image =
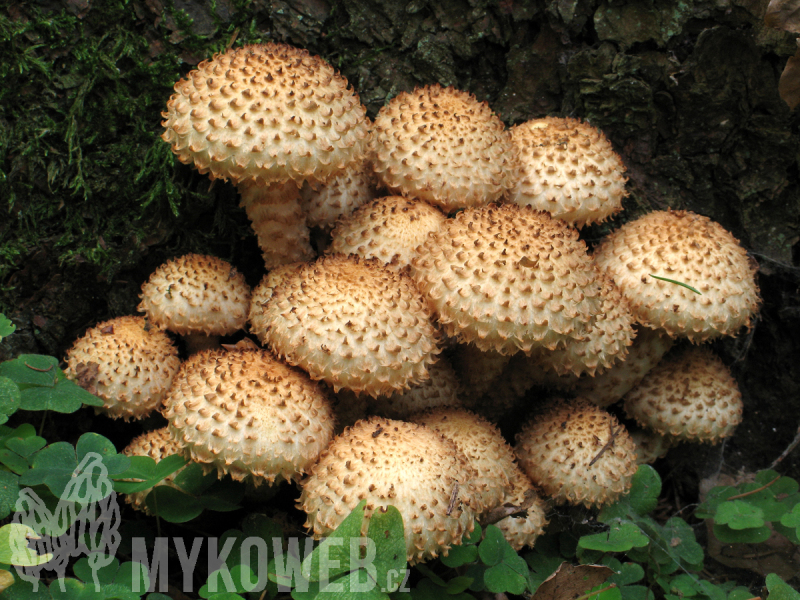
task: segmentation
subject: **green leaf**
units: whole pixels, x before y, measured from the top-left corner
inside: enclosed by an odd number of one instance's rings
[[[662,539],[666,541],[671,553],[689,565],[702,567],[704,556],[703,548],[697,543],[694,531],[684,520],[678,517],[671,517],[664,525],[662,531]]]
[[[714,518],[719,505],[728,500],[727,499],[740,493],[737,488],[730,486],[719,486],[714,488],[708,493],[704,502],[699,505],[695,512],[695,516],[702,519]]]
[[[15,505],[19,496],[20,489],[19,486],[19,477],[12,473],[5,471],[0,471],[0,519],[4,519],[15,510]]]
[[[13,414],[19,409],[22,399],[21,391],[17,385],[9,378],[4,376],[0,376],[0,424],[5,423],[8,416]]]
[[[11,438],[6,441],[6,446],[15,453],[23,457],[27,458],[42,448],[46,445],[46,440],[38,436],[30,436],[32,437],[18,438]]]
[[[364,569],[359,569],[345,574],[337,579],[330,581],[326,586],[321,589],[316,597],[319,600],[389,600],[389,596],[378,587],[372,579],[368,577]]]
[[[42,449],[33,456],[32,467],[21,476],[20,483],[24,485],[47,485],[54,494],[60,498],[73,501],[82,498],[87,501],[98,501],[108,496],[112,491],[112,485],[108,475],[125,470],[130,462],[129,457],[117,454],[112,443],[104,437],[94,433],[85,433],[78,441],[76,448],[66,442],[58,442]]]
[[[450,549],[447,556],[442,556],[440,560],[446,566],[452,568],[457,568],[465,564],[475,562],[478,558],[478,548],[474,545],[464,545],[460,546],[455,546]]]
[[[783,581],[780,577],[775,574],[769,574],[766,578],[766,586],[769,593],[766,600],[800,600],[800,592],[795,590]]]
[[[518,572],[512,565],[505,562],[487,568],[484,574],[484,582],[487,590],[495,594],[508,593],[519,595],[525,591],[527,584],[527,577]]]
[[[464,545],[471,544],[476,545],[481,542],[482,536],[482,530],[481,526],[478,521],[474,521],[474,527],[473,531],[463,537],[462,542]]]
[[[610,524],[609,531],[602,533],[581,537],[577,545],[581,548],[606,552],[625,552],[633,548],[646,546],[650,541],[633,521],[619,520]]]
[[[650,276],[656,279],[674,284],[685,288],[699,295],[703,295],[700,291],[686,283],[671,279],[663,277],[650,274]]]
[[[468,589],[473,580],[471,577],[461,576],[457,576],[449,581],[445,590],[448,595],[456,595]]]
[[[373,576],[379,589],[386,592],[395,592],[402,582],[407,563],[406,556],[406,546],[402,516],[397,508],[393,506],[379,508],[372,513],[369,524],[368,537],[374,545],[375,557],[367,561],[375,571]]]
[[[84,404],[95,406],[103,406],[102,400],[70,381],[58,367],[58,360],[53,357],[41,355],[22,355],[16,359],[0,364],[0,376],[8,377],[18,385],[21,391],[20,408],[27,410],[51,410],[63,413],[71,413],[76,411]]]
[[[791,528],[796,528],[796,535],[800,538],[800,502],[793,507],[791,512],[786,514],[781,517],[780,521],[781,525]]]
[[[310,581],[330,580],[351,570],[351,553],[356,557],[360,555],[358,549],[364,515],[366,500],[362,500],[329,536],[323,539],[319,545],[302,563],[301,572],[303,576]],[[356,543],[351,549],[351,540]]]
[[[0,313],[0,342],[4,338],[12,334],[16,330],[16,326],[4,315]]]
[[[33,529],[23,524],[12,523],[0,527],[0,563],[25,567],[36,566],[48,562],[53,558],[53,554],[38,555],[35,550],[28,547],[28,539],[39,539]]]
[[[114,476],[114,489],[119,492],[128,494],[143,491],[154,487],[166,478],[182,468],[187,464],[186,459],[179,455],[171,455],[161,459],[157,464],[152,458],[145,456],[130,457],[130,466],[125,471]],[[143,481],[123,481],[128,479],[139,479]]]
[[[633,477],[630,491],[616,503],[603,508],[598,516],[599,522],[607,524],[616,519],[629,519],[636,515],[644,516],[650,513],[656,507],[662,486],[661,480],[657,472],[650,465],[640,465]]]
[[[740,530],[762,527],[765,523],[763,516],[763,512],[760,508],[742,500],[735,500],[721,503],[718,507],[715,517],[716,523],[729,526],[731,529]]]
[[[485,530],[485,537],[478,547],[479,551],[479,556],[484,565],[491,566],[499,564],[503,559],[505,548],[508,544],[499,528],[493,525],[488,525]]]
[[[731,528],[726,525],[715,523],[713,527],[713,533],[718,540],[726,544],[745,543],[759,543],[765,541],[770,537],[771,533],[770,529],[766,526],[741,530],[736,530]]]
[[[641,581],[645,576],[644,568],[640,564],[632,562],[623,563],[619,560],[611,556],[607,555],[601,562],[616,572],[607,581],[608,584],[613,583],[620,587]]]
[[[151,514],[156,515],[171,523],[182,523],[190,521],[200,515],[203,511],[203,506],[196,498],[178,489],[165,485],[160,485],[153,488],[145,499],[145,503]]]

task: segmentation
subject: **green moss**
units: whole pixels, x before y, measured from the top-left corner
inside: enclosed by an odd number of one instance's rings
[[[260,41],[257,24],[251,19],[238,21],[234,11],[224,23],[213,3],[204,8],[210,16],[199,35],[194,22],[185,12],[168,5],[156,28],[148,27],[148,39],[142,35],[144,24],[125,0],[110,0],[93,7],[83,19],[64,11],[48,14],[33,8],[24,18],[0,13],[0,222],[0,282],[6,282],[27,253],[44,245],[56,253],[58,264],[91,263],[103,277],[110,277],[136,260],[155,229],[178,228],[186,206],[208,191],[184,172],[160,138],[160,115],[178,78],[189,69],[182,57],[205,57],[225,48],[236,31],[240,41]],[[248,3],[241,1],[232,5],[235,10]],[[180,40],[180,49],[174,46],[171,39]]]

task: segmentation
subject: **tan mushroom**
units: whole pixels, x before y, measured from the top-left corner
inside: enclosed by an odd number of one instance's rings
[[[400,511],[403,519],[408,561],[412,565],[448,553],[451,546],[461,544],[463,536],[474,530],[474,521],[480,506],[472,480],[476,474],[452,441],[421,425],[374,417],[358,422],[335,439],[312,468],[311,474],[302,483],[302,492],[297,506],[307,514],[306,525],[317,539],[330,534],[362,499],[367,501],[365,514],[368,518],[378,508],[393,505]]]
[[[272,296],[263,308],[263,321],[253,321],[253,329],[259,339],[288,362],[306,370],[313,379],[325,381],[337,391],[342,388],[375,396],[404,389],[427,378],[429,368],[438,353],[438,337],[429,308],[412,281],[407,276],[393,272],[373,260],[363,260],[356,256],[330,255],[300,266],[283,276],[281,283],[272,289]]]
[[[686,337],[695,343],[726,335],[735,335],[742,327],[748,327],[758,308],[760,300],[755,278],[757,267],[734,237],[718,224],[703,216],[687,211],[657,211],[625,224],[605,238],[595,252],[595,262],[612,278],[626,298],[637,321],[647,327],[665,329],[672,337]],[[699,292],[688,289],[681,283],[690,286]]]
[[[166,329],[183,336],[190,353],[218,345],[219,337],[232,334],[244,328],[247,319],[251,291],[242,274],[226,261],[212,256],[189,254],[168,261],[156,269],[142,286],[138,310],[145,313],[149,324],[161,329]]]
[[[393,269],[402,269],[409,265],[417,247],[426,240],[428,235],[441,227],[446,220],[445,215],[437,208],[421,200],[412,200],[398,196],[390,196],[377,199],[361,207],[348,217],[341,219],[333,230],[331,245],[328,251],[345,254],[357,254],[365,258],[377,258]]]
[[[95,410],[111,417],[127,420],[144,418],[160,406],[180,366],[177,349],[167,334],[157,329],[148,327],[143,316],[123,316],[101,323],[90,329],[71,346],[66,355],[65,375],[103,400],[104,406]]]
[[[418,88],[411,92],[401,92],[381,108],[374,124],[376,152],[373,166],[378,177],[391,193],[425,200],[447,212],[462,208],[483,205],[500,199],[518,175],[519,166],[517,152],[503,123],[487,104],[478,102],[472,94],[449,87],[432,85]]]
[[[593,314],[599,310],[598,301],[601,289],[583,243],[574,229],[542,212],[514,205],[491,206],[464,210],[448,221],[418,248],[417,255],[412,261],[411,273],[419,288],[434,308],[444,332],[464,342],[471,342],[480,349],[512,354],[519,351],[528,352],[537,346],[553,349],[572,338],[582,338]]]
[[[144,433],[132,440],[130,444],[122,450],[122,454],[129,456],[145,456],[153,459],[157,463],[169,456],[182,453],[180,446],[170,434],[168,427],[158,429]],[[151,515],[145,501],[152,488],[148,489],[133,493],[125,494],[125,501],[135,509]],[[159,485],[165,485],[176,488],[173,481],[183,468],[182,468],[163,479]]]
[[[182,365],[165,402],[164,416],[168,419],[171,434],[178,442],[187,458],[217,470],[221,474],[229,474],[236,480],[247,480],[256,485],[284,480],[296,480],[306,473],[333,437],[334,417],[330,402],[324,389],[300,370],[287,365],[260,349],[237,348],[232,350],[207,350],[194,355]]]
[[[515,452],[521,467],[534,483],[558,503],[582,504],[588,508],[613,503],[629,489],[636,469],[636,447],[626,429],[614,416],[585,399],[577,398],[572,400],[555,402],[524,425],[516,438]]]
[[[644,427],[664,435],[672,436],[680,440],[715,443],[732,434],[736,426],[741,422],[743,405],[737,383],[724,363],[709,348],[688,346],[668,355],[644,377],[642,381],[624,397],[625,413]]]
[[[508,200],[517,204],[549,212],[552,216],[566,221],[579,228],[589,224],[601,222],[622,209],[622,200],[627,196],[624,173],[626,169],[620,157],[600,130],[587,123],[574,118],[546,117],[532,120],[511,128],[512,141],[519,150],[522,174],[508,194]]]

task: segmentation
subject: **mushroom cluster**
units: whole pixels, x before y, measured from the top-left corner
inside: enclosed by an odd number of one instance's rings
[[[402,512],[408,559],[412,564],[446,554],[480,520],[487,522],[502,512],[498,525],[515,548],[533,544],[545,526],[547,506],[562,503],[602,506],[626,493],[638,463],[655,460],[678,441],[715,442],[731,434],[742,415],[741,395],[728,368],[706,347],[688,347],[749,327],[760,304],[754,266],[736,239],[712,220],[686,211],[657,211],[618,227],[591,249],[577,228],[604,221],[621,210],[626,193],[625,165],[601,131],[581,120],[549,117],[507,128],[489,106],[465,91],[433,84],[397,94],[371,123],[356,93],[326,61],[289,45],[272,43],[231,49],[203,62],[178,83],[163,115],[164,139],[178,158],[208,176],[234,183],[255,231],[266,269],[253,291],[238,268],[216,257],[194,254],[170,259],[143,282],[139,316],[101,323],[77,342],[67,357],[69,377],[104,398],[109,416],[138,419],[159,409],[169,425],[135,441],[127,452],[159,457],[158,449],[174,450],[211,471],[256,485],[288,481],[300,487],[298,504],[314,537],[330,534],[361,500],[367,500],[367,516],[391,503]],[[169,332],[184,336],[182,364]],[[644,430],[628,430],[620,410]]]

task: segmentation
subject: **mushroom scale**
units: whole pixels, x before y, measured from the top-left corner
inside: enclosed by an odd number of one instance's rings
[[[253,320],[253,330],[261,341],[289,363],[304,369],[315,379],[325,381],[337,391],[343,388],[375,397],[404,389],[429,377],[428,369],[438,354],[438,333],[434,326],[430,310],[411,279],[387,269],[376,260],[365,260],[356,256],[330,255],[296,268],[292,273],[284,274],[263,309],[263,319]]]
[[[392,193],[426,200],[447,212],[500,200],[519,173],[518,153],[503,123],[486,102],[481,103],[470,93],[435,84],[400,93],[382,107],[374,123],[375,139],[374,169],[378,177]]]
[[[532,120],[511,128],[510,132],[514,145],[519,148],[522,174],[508,194],[508,201],[549,212],[552,216],[566,221],[579,228],[587,224],[602,222],[622,209],[622,200],[627,196],[624,164],[603,133],[591,125],[572,118],[547,117]]]
[[[438,209],[425,201],[408,199],[400,196],[389,196],[377,199],[361,207],[348,217],[340,220],[333,231],[330,251],[345,254],[353,253],[366,258],[377,258],[390,267],[399,270],[409,265],[417,247],[426,239],[429,233],[438,229],[446,220],[445,215]]]
[[[577,398],[569,401],[558,400],[525,424],[516,437],[515,452],[521,467],[534,483],[558,503],[582,504],[588,508],[613,503],[629,489],[637,468],[635,444],[625,428],[614,416],[585,399]]]
[[[312,530],[316,539],[330,534],[361,500],[367,499],[365,514],[369,518],[376,509],[390,505],[396,506],[403,518],[408,561],[411,565],[447,554],[451,545],[460,545],[463,536],[472,531],[479,506],[474,486],[471,482],[475,475],[467,460],[452,442],[425,426],[376,417],[358,422],[335,439],[312,468],[311,474],[301,483],[302,491],[297,506],[307,514],[306,527]]]
[[[95,409],[112,418],[135,419],[144,418],[160,406],[181,364],[177,349],[168,335],[161,330],[148,328],[144,316],[123,316],[101,323],[90,329],[71,346],[65,358],[67,365],[64,371],[66,376],[104,401],[104,407]]]
[[[181,162],[194,165],[201,173],[238,184],[248,182],[264,185],[294,181],[299,185],[307,179],[325,180],[354,161],[363,159],[369,148],[370,131],[365,109],[345,78],[323,59],[286,44],[267,43],[230,49],[202,62],[174,86],[175,92],[169,100],[162,124],[166,130],[162,136]]]
[[[755,275],[757,267],[734,237],[717,223],[704,216],[687,211],[656,211],[627,223],[607,236],[594,253],[595,262],[612,278],[628,301],[632,312],[639,323],[654,329],[661,328],[674,337],[686,337],[696,343],[721,336],[734,335],[743,327],[749,327],[751,318],[757,311],[760,301]],[[671,282],[657,279],[653,276],[670,279],[696,288],[701,294]]]
[[[668,355],[646,375],[642,381],[624,397],[625,413],[647,429],[682,440],[715,443],[732,434],[736,426],[741,422],[743,406],[738,386],[730,371],[718,356],[704,346],[695,347],[689,346]]]
[[[139,312],[145,312],[149,323],[161,329],[166,329],[182,335],[201,334],[208,336],[229,335],[243,328],[247,320],[251,291],[243,275],[229,263],[216,257],[197,254],[188,254],[168,261],[157,268],[143,285],[138,308]]]
[[[294,480],[305,474],[333,437],[334,415],[328,396],[319,384],[313,381],[302,371],[284,364],[265,351],[258,349],[236,349],[232,350],[207,350],[194,355],[183,364],[166,399],[164,415],[169,421],[170,432],[182,447],[184,455],[197,462],[216,468],[220,474],[230,474],[234,479],[273,483],[278,478]]]
[[[411,275],[436,312],[446,334],[464,342],[471,342],[484,351],[493,350],[503,354],[529,352],[536,346],[553,349],[572,338],[582,338],[593,314],[599,312],[598,299],[601,291],[584,243],[578,239],[578,232],[565,223],[551,218],[547,213],[513,205],[491,205],[475,209],[466,209],[450,219],[420,246],[411,266]]]

